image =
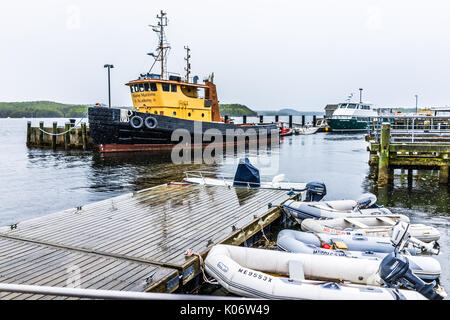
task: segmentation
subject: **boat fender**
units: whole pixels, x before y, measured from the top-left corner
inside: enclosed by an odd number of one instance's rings
[[[130,124],[133,128],[138,129],[140,129],[143,125],[144,121],[143,121],[142,117],[135,115],[130,120]]]
[[[156,118],[150,116],[145,119],[145,125],[148,129],[152,129],[156,128],[156,127],[158,123]]]

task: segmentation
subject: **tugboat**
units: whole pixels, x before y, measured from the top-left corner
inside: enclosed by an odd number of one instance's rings
[[[149,53],[155,60],[149,72],[141,75],[135,80],[129,81],[126,85],[130,88],[133,105],[133,109],[110,108],[95,106],[88,109],[89,125],[92,139],[99,147],[99,152],[139,151],[152,150],[170,150],[181,141],[179,136],[172,134],[178,129],[184,129],[189,135],[193,147],[204,147],[213,141],[223,144],[235,144],[240,141],[244,141],[264,139],[279,139],[279,130],[277,124],[273,123],[243,124],[235,124],[226,117],[222,118],[220,114],[217,92],[213,72],[202,84],[198,83],[198,76],[190,77],[190,49],[186,46],[186,74],[183,80],[179,75],[170,75],[166,72],[167,54],[170,47],[165,36],[164,29],[167,25],[167,14],[162,11],[157,16],[158,22],[156,26],[151,26],[153,31],[159,35],[159,44],[155,53]],[[156,61],[160,62],[160,74],[150,73]],[[221,135],[221,142],[214,139],[216,134]],[[238,138],[244,134],[244,139]]]

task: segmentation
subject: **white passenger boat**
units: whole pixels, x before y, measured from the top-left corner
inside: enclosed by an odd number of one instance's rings
[[[403,221],[409,223],[409,219],[407,216],[399,214],[393,215],[350,216],[341,218],[336,218],[323,220],[311,219],[304,219],[301,223],[301,229],[305,231],[320,233],[351,235],[362,234],[362,235],[390,237],[392,233],[392,228],[396,223],[398,221]],[[439,240],[440,234],[436,228],[422,224],[409,224],[409,234],[413,237],[424,242],[430,242]]]
[[[262,189],[273,189],[300,192],[306,190],[306,183],[301,183],[285,181],[285,175],[281,174],[274,177],[269,181],[262,181],[260,177],[259,170],[251,164],[248,158],[240,159],[240,160],[234,177],[228,177],[224,175],[218,175],[214,172],[198,171],[186,171],[185,173],[186,177],[182,180],[187,183],[211,186],[242,187]]]
[[[341,256],[349,258],[357,258],[364,259],[381,260],[389,253],[394,252],[395,248],[390,241],[384,241],[376,244],[375,248],[382,251],[374,251],[373,244],[369,244],[370,238],[362,238],[358,237],[353,239],[352,243],[344,242],[342,238],[335,238],[329,235],[327,237],[311,233],[294,230],[284,229],[278,233],[277,240],[277,246],[279,250],[296,253],[331,256]],[[429,256],[410,255],[410,252],[406,250],[403,254],[407,254],[412,272],[422,279],[431,281],[439,278],[441,274],[441,267],[439,261]],[[414,254],[421,253],[412,248]],[[367,242],[367,246],[362,245]],[[361,243],[358,247],[358,241]]]
[[[324,201],[301,201],[289,200],[284,203],[282,207],[284,211],[290,215],[300,223],[304,219],[310,218],[317,219],[328,219],[364,215],[381,215],[392,214],[391,211],[383,207],[376,205],[376,196],[372,194],[368,193],[363,195],[357,200],[346,200]]]
[[[325,256],[302,254],[226,245],[216,245],[209,252],[205,261],[205,268],[208,274],[214,278],[228,291],[240,296],[271,299],[312,299],[341,300],[345,299],[358,300],[364,299],[368,300],[425,299],[424,295],[412,290],[388,288],[379,285],[382,281],[377,272],[380,266],[380,261],[361,259],[354,259],[352,263],[348,263],[348,258],[335,256]],[[353,283],[344,283],[328,282],[324,279],[346,280]],[[308,280],[312,278],[317,279],[323,279],[326,281]],[[281,275],[279,278],[273,274]]]

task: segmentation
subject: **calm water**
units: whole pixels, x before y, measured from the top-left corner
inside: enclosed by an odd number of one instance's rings
[[[224,156],[222,163],[214,165],[196,164],[176,165],[172,164],[170,154],[121,154],[104,157],[92,152],[73,151],[69,152],[34,149],[28,149],[25,144],[26,140],[26,119],[0,119],[0,225],[9,225],[24,220],[97,201],[170,181],[180,181],[184,176],[183,172],[187,170],[205,170],[233,175],[240,155],[230,155]],[[395,212],[408,215],[413,223],[425,223],[438,228],[441,234],[441,254],[436,258],[440,261],[443,271],[441,281],[446,291],[450,293],[450,263],[448,226],[450,222],[450,189],[446,186],[438,186],[438,172],[428,171],[415,171],[412,187],[408,185],[407,175],[399,170],[395,171],[394,186],[380,193],[368,177],[369,173],[367,144],[364,140],[364,134],[345,134],[319,133],[314,135],[283,137],[279,149],[273,149],[270,153],[252,151],[249,155],[250,161],[260,168],[262,176],[272,176],[283,172],[289,181],[303,182],[314,181],[323,181],[327,185],[327,200],[358,198],[361,193],[370,192],[377,194],[380,203]],[[53,119],[32,119],[33,126],[37,126],[40,120],[44,120],[49,126]],[[293,122],[301,122],[296,116]],[[62,125],[66,119],[58,119]],[[270,122],[272,117],[266,117]]]

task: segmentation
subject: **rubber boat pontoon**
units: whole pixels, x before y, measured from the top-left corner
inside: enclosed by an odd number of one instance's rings
[[[299,183],[283,181],[286,178],[284,174],[277,175],[270,181],[261,181],[260,177],[259,170],[249,162],[248,158],[240,159],[234,178],[228,177],[221,175],[217,178],[217,173],[213,172],[199,171],[188,171],[184,172],[186,176],[183,181],[188,183],[212,186],[241,187],[264,189],[273,189],[300,192],[306,190],[306,183]]]
[[[323,220],[311,219],[304,219],[301,223],[301,229],[305,231],[320,233],[351,235],[360,234],[371,236],[377,236],[390,237],[392,233],[392,227],[395,225],[397,221],[403,221],[409,223],[409,219],[407,216],[398,214],[399,215],[355,216]],[[410,224],[409,227],[409,232],[412,237],[424,242],[430,242],[439,240],[440,234],[436,228],[422,224]]]
[[[439,299],[434,289],[434,284],[429,288],[422,280],[411,274],[407,260],[402,264],[401,275],[397,273],[393,266],[398,262],[399,258],[389,256],[384,262],[382,270],[380,261],[361,259],[356,259],[349,265],[348,258],[335,256],[323,256],[307,254],[290,253],[277,251],[226,245],[216,245],[210,250],[205,261],[205,268],[208,274],[217,280],[228,291],[241,296],[271,299],[329,299],[336,300],[349,299],[356,300],[365,299],[369,300],[422,299],[426,296],[431,299]],[[383,287],[378,284],[393,285],[393,282],[386,282],[379,276],[378,271],[388,270],[391,266],[395,270],[390,274],[382,273],[386,279],[394,279],[397,283],[401,277],[406,276],[417,291]],[[333,279],[346,280],[353,283],[341,283],[311,280],[311,278],[318,279]],[[377,283],[373,286],[360,284],[362,283]],[[280,277],[274,276],[270,274],[282,275]]]
[[[366,237],[366,241],[359,237],[354,240],[356,244],[352,241],[350,247],[341,238],[319,236],[311,233],[285,229],[279,232],[277,239],[277,246],[279,250],[295,253],[299,253],[330,256],[341,256],[349,258],[356,258],[378,260],[382,260],[389,253],[395,251],[395,247],[392,245],[392,241],[387,241],[380,244],[375,244],[380,248],[384,251],[375,251],[367,249],[366,246],[357,246],[358,242],[368,243],[371,240]],[[427,256],[407,255],[410,263],[410,267],[413,273],[424,280],[435,280],[439,278],[441,273],[441,267],[439,261],[431,257]],[[371,245],[367,245],[367,247],[372,247]],[[416,254],[415,250],[413,253]]]
[[[290,200],[286,201],[282,207],[284,211],[295,219],[300,223],[304,219],[310,218],[317,219],[327,219],[363,215],[379,215],[392,214],[391,211],[376,204],[376,196],[372,194],[368,193],[363,195],[357,200],[346,200],[324,201],[300,201]],[[307,193],[313,192],[307,185]],[[311,196],[315,199],[320,198],[320,196]],[[306,197],[311,197],[307,194]]]

